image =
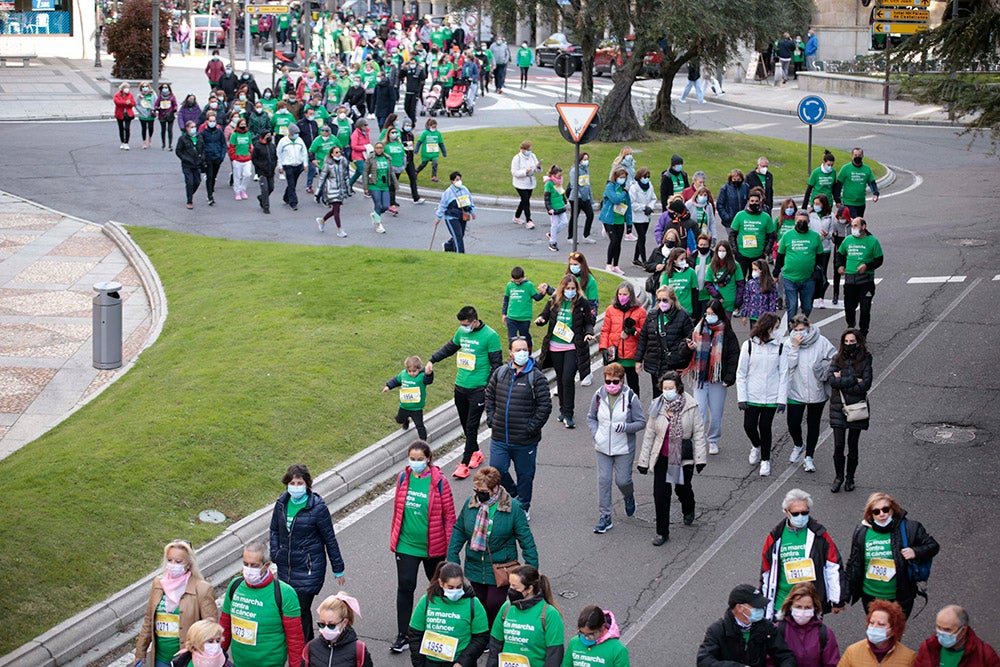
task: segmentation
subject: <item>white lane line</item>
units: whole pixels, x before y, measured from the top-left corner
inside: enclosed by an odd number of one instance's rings
[[[874,138],[878,135],[867,134],[869,135],[865,135],[855,138],[858,140],[864,140]]]
[[[788,467],[736,520],[697,560],[640,616],[636,623],[627,627],[622,640],[627,645],[665,608],[675,596],[689,584],[694,578],[753,516],[757,512],[784,486],[801,465],[797,464]],[[874,391],[933,331],[939,324],[947,319],[950,314],[971,292],[983,279],[977,278],[914,339],[893,361],[874,382],[870,391]],[[820,442],[825,441],[833,432],[828,428],[820,437]]]
[[[912,277],[907,280],[907,284],[932,284],[955,283],[961,283],[966,280],[966,276],[925,276],[923,277]]]
[[[880,199],[892,197],[904,194],[916,189],[921,186],[924,180],[922,176],[913,171],[900,167],[886,164],[886,166],[897,172],[903,172],[911,175],[914,180],[911,185],[897,192],[891,192],[886,194],[880,195]]]
[[[723,128],[723,130],[730,131],[748,132],[766,128],[778,125],[778,123],[764,123],[760,124],[756,123],[749,123]]]
[[[1000,274],[996,274],[992,279],[992,281],[1000,281]]]
[[[537,96],[536,94],[519,90],[506,89],[502,95],[508,95],[513,97],[526,98],[532,98]]]

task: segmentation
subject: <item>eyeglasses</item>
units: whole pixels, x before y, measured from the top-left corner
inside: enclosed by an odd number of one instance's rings
[[[179,539],[175,539],[171,540],[171,543],[181,543],[186,545],[189,547],[193,546],[192,545],[190,541],[186,539],[182,539],[178,538]]]
[[[790,511],[788,512],[790,516],[794,517],[803,516],[808,516],[810,513],[809,509],[804,511],[792,512]]]
[[[883,514],[891,514],[892,510],[891,507],[884,507],[880,508],[872,508],[872,513],[880,515]]]
[[[318,622],[317,627],[321,629],[333,629],[340,625],[340,622],[334,623],[330,623]]]
[[[671,299],[667,298],[659,298],[655,300],[658,303],[669,303]]]
[[[621,379],[609,379],[605,378],[605,383],[615,385],[620,385],[622,381]]]

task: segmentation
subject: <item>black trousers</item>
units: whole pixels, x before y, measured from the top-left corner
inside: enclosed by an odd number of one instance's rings
[[[528,77],[529,67],[520,67],[520,83],[522,87],[525,87],[527,83]]]
[[[314,593],[307,593],[296,591],[300,606],[301,614],[301,621],[306,642],[310,641],[314,636],[314,629],[312,611],[312,604],[316,596]]]
[[[579,210],[575,210],[571,202],[570,213],[570,218],[568,230],[568,238],[573,239],[575,232],[577,219],[580,212],[585,213],[585,222],[583,232],[583,237],[590,237],[592,226],[594,219],[594,212],[592,200],[579,200]]]
[[[640,396],[640,384],[638,375],[635,366],[624,366],[627,384],[637,396]]]
[[[427,580],[431,580],[439,563],[444,560],[444,557],[422,557],[396,553],[395,557],[397,574],[397,593],[396,597],[397,631],[399,635],[407,635],[413,604],[413,598],[418,582],[418,571],[422,563]]]
[[[826,276],[830,261],[831,253],[828,252],[816,255],[816,265],[822,268],[822,280],[815,282],[814,299],[821,299],[825,298],[827,281]]]
[[[164,148],[169,146],[172,147],[173,141],[173,121],[160,119],[161,133],[161,143]]]
[[[303,165],[283,165],[286,179],[286,187],[283,197],[283,201],[295,209],[298,204],[298,196],[296,190],[297,181],[303,172]]]
[[[767,407],[747,405],[744,414],[744,429],[753,447],[761,448],[761,461],[770,461],[772,438],[772,424],[776,411],[776,407]]]
[[[745,276],[750,276],[752,271],[751,270],[752,263],[760,257],[754,258],[747,257],[735,249],[735,259],[740,266]]]
[[[201,171],[196,167],[189,167],[182,164],[182,169],[185,181],[186,201],[189,204],[193,203],[193,196],[200,184],[201,180]]]
[[[858,326],[863,334],[867,337],[870,325],[870,319],[871,307],[875,291],[874,281],[861,284],[844,284],[844,306],[846,325],[851,328],[856,327],[856,311],[860,305],[860,321]]]
[[[523,211],[523,213],[527,222],[531,222],[531,214],[530,201],[533,190],[531,189],[515,188],[520,198],[520,201],[514,215],[515,218],[520,218]]]
[[[646,251],[646,237],[650,222],[636,222],[632,225],[638,239],[636,240],[633,261],[645,264],[647,260]]]
[[[466,437],[466,443],[461,463],[468,465],[473,454],[479,449],[478,442],[478,431],[485,404],[485,387],[471,388],[460,387],[456,385],[454,389],[454,400],[459,419]]]
[[[609,239],[609,244],[607,252],[607,264],[614,266],[619,266],[622,241],[625,231],[624,229],[625,225],[605,224],[604,227]]]
[[[122,119],[116,119],[121,143],[128,143],[130,139],[130,126],[133,118],[127,116]]]
[[[835,478],[840,479],[845,479],[845,462],[846,464],[846,477],[853,479],[859,462],[859,442],[861,431],[857,429],[833,428],[834,442],[834,460]],[[845,459],[845,444],[847,449],[846,462]]]
[[[154,119],[150,118],[148,119],[140,119],[141,132],[143,141],[154,138]]]
[[[575,399],[575,377],[577,370],[576,351],[554,352],[550,350],[549,355],[556,374],[560,414],[570,419],[574,417]]]
[[[275,187],[275,177],[273,172],[270,174],[258,174],[259,178],[259,184],[261,191],[259,202],[263,210],[268,211],[270,205],[269,198]]]
[[[206,160],[206,168],[205,172],[206,176],[206,191],[208,199],[214,199],[214,193],[218,174],[220,170],[223,159],[219,159],[217,160]]]
[[[406,92],[404,99],[404,112],[414,125],[416,125],[417,117],[416,106],[417,108],[418,95],[415,93]]]
[[[840,293],[840,287],[842,278],[837,269],[844,264],[844,258],[837,252],[844,237],[834,234],[833,237],[833,245],[834,249],[833,254],[833,298],[838,300]]]
[[[406,427],[411,420],[415,426],[418,436],[422,440],[427,440],[427,432],[424,423],[422,410],[407,410],[400,407],[394,420],[399,424]]]
[[[802,404],[788,403],[786,411],[788,432],[795,446],[802,446],[803,442],[802,427],[802,418],[806,413],[807,423],[806,445],[805,456],[813,457],[819,437],[824,409],[826,405],[825,401],[817,403]]]
[[[686,485],[673,485],[666,481],[668,458],[658,454],[653,470],[653,491],[656,520],[656,533],[665,537],[669,537],[671,496],[674,491],[681,503],[682,513],[686,515],[695,513],[695,501],[691,483],[694,471],[693,464],[683,466]]]

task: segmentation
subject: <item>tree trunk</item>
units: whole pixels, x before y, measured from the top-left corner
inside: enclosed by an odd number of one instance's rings
[[[602,125],[600,135],[601,140],[609,142],[644,141],[651,138],[638,121],[631,100],[631,91],[638,72],[638,67],[632,66],[625,66],[613,75],[614,85],[611,91],[601,106],[599,113]]]
[[[593,65],[596,48],[596,41],[592,31],[585,31],[581,38],[582,65],[581,78],[581,90],[579,98],[579,103],[591,103],[593,100]]]
[[[649,129],[653,131],[672,134],[690,134],[690,129],[672,113],[671,104],[671,93],[673,81],[683,62],[676,60],[668,61],[665,57],[661,65],[661,86],[657,96],[656,105],[649,119]]]

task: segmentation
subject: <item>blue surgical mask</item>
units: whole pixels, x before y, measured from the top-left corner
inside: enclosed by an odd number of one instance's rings
[[[816,213],[821,213],[822,211],[822,205],[816,204],[814,204],[813,209]]]
[[[753,608],[748,616],[748,620],[751,624],[759,622],[764,619],[765,611],[763,608]]]
[[[785,208],[784,211],[787,217],[788,216],[793,216],[795,213],[795,208]]]
[[[626,181],[626,178],[622,177],[623,178],[619,178],[616,180],[617,184],[622,185],[624,185]]]
[[[676,390],[665,390],[663,393],[664,399],[671,402],[677,399],[678,394]]]
[[[957,634],[950,634],[936,629],[936,636],[940,644],[943,648],[950,649],[956,645],[957,641]]]
[[[207,125],[211,128],[215,128],[217,126],[217,122],[215,121],[208,121]]]
[[[881,527],[887,527],[891,523],[892,519],[892,515],[890,513],[885,520],[879,519],[874,519],[874,523]]]
[[[459,328],[463,333],[470,333],[473,331],[473,327],[468,325],[460,325]]]
[[[708,197],[703,195],[704,196],[699,196],[696,198],[696,202],[698,205],[702,205],[702,206],[706,204],[708,200]]]
[[[443,593],[448,600],[455,602],[461,599],[464,595],[464,589],[444,589]]]
[[[288,485],[287,489],[289,494],[293,500],[298,500],[305,496],[307,492],[307,487],[303,485]]]
[[[408,459],[409,466],[412,471],[418,474],[422,473],[426,469],[428,464],[426,460],[416,460]]]
[[[597,639],[589,639],[582,634],[584,633],[580,633],[579,638],[582,644],[586,647],[591,647],[597,644]]]
[[[672,170],[677,173],[680,173],[683,169],[683,164],[677,164],[672,167]]]
[[[572,263],[569,267],[570,272],[575,275],[579,275],[580,274],[582,270],[582,266],[580,265],[572,265]]]
[[[564,296],[565,298],[570,300],[574,299],[577,295],[577,291],[575,290],[564,290]]]
[[[515,364],[519,366],[523,366],[527,363],[530,358],[530,352],[527,350],[520,350],[514,352],[512,356]]]
[[[800,529],[804,527],[808,524],[809,516],[807,515],[801,515],[797,516],[793,516],[789,517],[789,523],[793,528]]]
[[[580,164],[580,167],[587,168],[589,164],[589,160],[581,160],[579,164]]]
[[[640,183],[645,184],[643,185],[648,185],[650,180],[648,177],[644,177],[640,179]]]
[[[710,325],[714,325],[718,323],[719,319],[717,315],[713,314],[705,314],[705,322]]]
[[[869,641],[874,644],[879,644],[885,642],[888,638],[888,633],[885,628],[869,626],[866,631],[866,635]]]

